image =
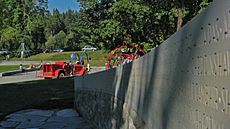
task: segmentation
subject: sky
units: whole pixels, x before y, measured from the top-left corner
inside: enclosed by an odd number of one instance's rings
[[[52,13],[52,10],[56,8],[61,12],[65,12],[69,9],[75,10],[79,10],[79,5],[76,1],[78,0],[48,0],[48,8]]]

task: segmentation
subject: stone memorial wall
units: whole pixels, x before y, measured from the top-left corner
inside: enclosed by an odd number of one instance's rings
[[[128,64],[112,69],[98,73],[75,78],[75,105],[77,110],[98,129],[153,129],[230,129],[230,0],[216,0],[204,11],[198,15],[189,22],[179,31],[174,34],[161,45],[142,57]]]

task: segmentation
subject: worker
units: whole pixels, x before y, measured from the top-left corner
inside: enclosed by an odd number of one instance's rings
[[[20,64],[19,67],[20,71],[23,72],[25,71],[22,64]]]
[[[91,64],[87,63],[87,70],[89,73],[90,69],[90,65]]]
[[[33,69],[34,67],[33,63],[32,65],[31,63],[29,66],[29,69]]]
[[[68,64],[69,64],[70,74],[72,77],[73,73],[73,65],[71,59]]]
[[[70,67],[69,63],[65,63],[62,67],[64,69],[65,69],[68,74],[72,73],[71,72],[71,65]]]
[[[41,60],[40,64],[35,68],[40,69],[41,69],[43,64],[43,61]]]
[[[72,65],[72,61],[70,59],[69,64],[71,67]]]

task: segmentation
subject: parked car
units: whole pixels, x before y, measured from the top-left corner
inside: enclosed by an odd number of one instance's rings
[[[43,53],[49,53],[50,51],[51,50],[45,49],[43,49]]]
[[[87,45],[83,47],[82,50],[85,51],[96,51],[98,49],[89,45]]]
[[[34,49],[36,50],[32,50],[33,54],[37,54],[42,53],[46,50],[44,49]]]
[[[6,49],[1,49],[0,51],[0,55],[4,55],[11,54],[9,53],[11,52]]]
[[[59,48],[58,49],[54,49],[53,52],[63,52],[64,50]]]

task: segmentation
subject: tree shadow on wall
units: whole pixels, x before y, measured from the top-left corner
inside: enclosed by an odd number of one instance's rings
[[[159,52],[159,48],[155,48],[155,50],[153,54],[152,59],[149,59],[145,60],[146,57],[142,57],[139,61],[130,63],[123,66],[124,67],[117,68],[117,72],[122,72],[119,74],[119,73],[115,74],[114,78],[115,82],[113,87],[119,87],[117,88],[119,89],[115,90],[114,95],[118,97],[116,98],[114,97],[112,102],[111,103],[111,107],[113,107],[112,111],[114,111],[114,113],[120,114],[119,118],[116,119],[122,121],[117,122],[116,129],[125,128],[123,129],[129,128],[129,123],[127,123],[131,114],[133,115],[130,110],[135,111],[136,115],[137,115],[136,118],[131,118],[134,125],[134,126],[142,128],[145,126],[145,121],[142,119],[141,114],[143,113],[147,113],[144,115],[153,115],[149,112],[146,112],[150,106],[152,100],[151,98],[153,95],[154,87],[155,86],[151,84],[154,84],[155,79],[147,79],[145,75],[150,73],[151,78],[155,78],[157,76],[156,72],[157,68],[158,56]],[[116,75],[118,74],[121,76],[117,77]],[[113,118],[111,117],[110,121],[112,121]],[[116,101],[117,98],[120,101]],[[127,104],[127,106],[123,106],[125,105],[123,104]],[[142,84],[146,86],[141,86]],[[125,110],[124,107],[126,108]]]
[[[172,38],[168,39],[167,43],[173,43],[177,42],[177,48],[171,48],[173,55],[168,54],[167,56],[174,56],[173,59],[175,59],[170,65],[158,64],[162,60],[160,55],[163,51],[167,51],[161,47],[155,48],[153,52],[149,53],[151,56],[146,57],[138,62],[141,66],[147,66],[140,69],[139,74],[140,76],[139,81],[146,81],[141,83],[140,87],[142,87],[138,94],[139,95],[138,100],[134,100],[129,102],[129,106],[135,110],[146,125],[146,128],[154,128],[169,129],[170,121],[177,119],[175,116],[175,109],[178,103],[181,104],[185,104],[179,101],[179,97],[186,100],[185,96],[181,96],[183,91],[186,91],[186,88],[189,86],[187,82],[192,73],[192,61],[198,50],[198,46],[204,42],[199,41],[201,36],[201,25],[203,25],[207,17],[207,12],[202,17],[195,25],[191,26],[188,25],[181,30],[179,34],[175,34],[176,38]],[[166,66],[164,71],[170,74],[158,72],[160,65]],[[125,97],[127,93],[120,86],[119,92],[125,93]],[[132,75],[128,75],[129,81],[131,80]],[[128,86],[130,82],[126,82],[124,86]],[[128,87],[122,87],[127,91]],[[131,69],[136,67],[134,64]],[[147,80],[149,76],[152,79]],[[132,93],[131,96],[136,97]],[[144,70],[149,68],[149,71]],[[159,73],[163,74],[163,76],[158,74]],[[158,79],[158,76],[163,77]],[[177,113],[183,113],[182,111]],[[155,119],[161,119],[159,120],[153,120]],[[166,43],[162,45],[167,45]]]
[[[125,102],[125,98],[127,91],[128,86],[130,81],[130,77],[132,73],[132,68],[133,64],[129,63],[122,66],[104,71],[101,72],[96,74],[88,75],[83,79],[84,83],[82,89],[84,90],[78,90],[75,97],[78,100],[75,100],[76,107],[79,112],[81,116],[88,120],[88,122],[92,124],[96,129],[117,129],[124,128],[125,121],[123,118],[123,110],[124,112],[123,106]]]
[[[116,96],[112,97],[111,108],[111,112],[113,112],[113,114],[110,120],[110,121],[113,126],[112,128],[116,129],[125,128],[125,121],[123,118],[124,116],[122,115],[125,109],[124,110],[125,97],[127,93],[128,86],[130,81],[130,78],[132,70],[133,63],[129,63],[117,68],[116,69],[116,73],[114,77],[114,81],[113,86],[115,89],[113,94]],[[116,122],[113,121],[115,120]],[[114,124],[115,122],[115,126]]]

